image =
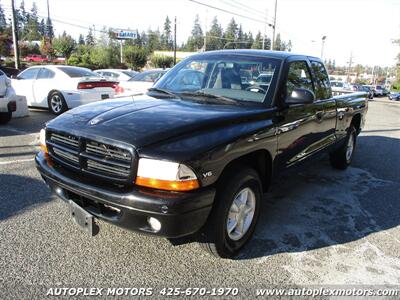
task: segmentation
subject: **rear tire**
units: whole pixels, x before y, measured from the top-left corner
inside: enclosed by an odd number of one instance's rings
[[[60,92],[54,92],[50,94],[48,98],[48,103],[49,111],[56,115],[59,115],[68,110],[68,107],[65,100],[63,96]]]
[[[214,206],[207,222],[200,233],[200,246],[205,250],[214,256],[224,258],[231,258],[236,255],[239,251],[248,241],[254,232],[259,215],[262,197],[262,185],[258,174],[255,170],[248,168],[235,168],[221,180],[218,186]]]
[[[351,164],[356,144],[356,138],[357,136],[355,126],[351,125],[348,132],[345,143],[338,149],[334,152],[330,153],[330,162],[332,166],[333,167],[340,170],[344,170]]]
[[[1,112],[0,115],[0,125],[2,125],[6,124],[11,120],[12,116],[12,112]]]

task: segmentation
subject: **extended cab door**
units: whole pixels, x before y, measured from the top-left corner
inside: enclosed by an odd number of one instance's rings
[[[319,142],[318,148],[321,149],[325,148],[334,142],[336,138],[335,134],[336,128],[336,118],[337,114],[336,101],[332,98],[332,94],[330,86],[329,77],[323,63],[315,59],[310,58],[310,62],[315,91],[316,100],[315,101],[317,121],[319,122],[319,131],[321,134],[322,139]]]
[[[38,74],[37,78],[33,84],[33,92],[34,96],[35,106],[44,107],[48,107],[48,95],[52,87],[53,88],[54,88],[54,84],[55,72],[47,68],[43,67],[44,68],[41,68]]]
[[[322,124],[326,118],[325,109],[326,105],[316,99],[309,103],[287,104],[283,104],[285,108],[282,109],[277,127],[278,143],[278,150],[276,159],[277,167],[283,169],[291,166],[309,157],[323,148],[327,133],[326,133],[328,125],[326,126]],[[284,71],[283,82],[281,86],[281,93],[284,102],[291,95],[293,91],[300,88],[305,89],[315,94],[316,90],[312,79],[310,63],[307,58],[291,58],[287,63]]]

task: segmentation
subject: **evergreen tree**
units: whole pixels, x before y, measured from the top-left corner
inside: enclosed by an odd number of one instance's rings
[[[237,41],[238,35],[238,26],[234,18],[232,18],[228,25],[226,30],[224,34],[225,44],[227,45],[226,48],[229,49],[233,49],[237,47],[237,45],[233,42]]]
[[[168,16],[167,16],[165,21],[164,24],[164,28],[163,33],[161,37],[161,45],[163,50],[171,50],[173,45],[172,36],[171,26],[171,22]]]
[[[249,31],[247,37],[247,42],[248,40],[247,47],[245,48],[250,49],[251,49],[252,46],[254,42],[254,40],[252,32]]]
[[[292,43],[290,39],[286,45],[286,50],[289,52],[291,52],[292,48]]]
[[[20,4],[20,6],[18,10],[17,9],[17,14],[16,18],[17,20],[17,25],[18,27],[20,32],[18,33],[22,34],[24,28],[27,21],[27,13],[26,13],[24,0],[22,0]]]
[[[7,25],[6,19],[3,8],[2,7],[0,3],[0,31],[4,31],[6,29]]]
[[[223,45],[222,39],[223,35],[223,30],[221,26],[218,22],[217,17],[215,16],[212,21],[210,30],[207,33],[207,50],[215,50],[222,49]]]
[[[33,2],[31,10],[29,14],[27,14],[27,20],[26,25],[24,28],[24,34],[23,38],[26,40],[31,41],[36,41],[41,39],[38,17],[37,13],[38,13],[37,7],[35,2]]]
[[[46,27],[44,19],[42,18],[39,24],[39,32],[42,37],[44,37],[46,34]]]
[[[191,32],[191,37],[189,37],[188,44],[187,46],[189,51],[197,51],[203,47],[204,42],[204,38],[202,29],[200,23],[199,17],[200,16],[196,15],[193,28]]]
[[[52,22],[50,18],[47,18],[46,23],[45,30],[46,28],[45,33],[46,37],[48,37],[51,41],[54,37],[54,32]]]
[[[81,34],[80,33],[78,40],[78,44],[81,45],[85,45],[85,40],[83,35]]]
[[[259,30],[258,32],[251,47],[253,49],[261,49],[262,47],[262,38],[261,33]]]
[[[155,30],[157,31],[152,31],[150,28],[147,33],[148,38],[147,47],[147,51],[150,53],[154,51],[154,50],[158,50],[161,49],[161,37],[159,29]]]
[[[85,40],[86,44],[86,45],[90,46],[94,46],[95,44],[95,42],[93,34],[92,28],[89,28],[89,30]]]
[[[274,50],[279,51],[285,51],[285,44],[282,42],[281,37],[279,32],[276,36],[274,47],[273,51]]]
[[[237,42],[239,42],[235,44],[237,49],[244,49],[246,48],[246,44],[244,43],[246,39],[245,39],[242,27],[242,25],[240,24],[238,29],[237,36]]]

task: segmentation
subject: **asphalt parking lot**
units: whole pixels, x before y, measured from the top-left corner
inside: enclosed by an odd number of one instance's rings
[[[125,287],[238,287],[280,285],[400,284],[400,103],[381,98],[370,101],[366,127],[358,139],[355,160],[351,168],[343,172],[332,170],[326,158],[298,173],[284,176],[273,187],[272,191],[265,195],[265,206],[253,240],[236,260],[218,260],[205,253],[194,243],[174,245],[165,239],[147,237],[100,222],[100,234],[92,238],[88,237],[70,220],[67,205],[50,194],[35,168],[33,157],[38,148],[38,132],[52,116],[44,111],[30,111],[30,117],[12,120],[7,126],[0,127],[0,285],[3,296],[22,287],[29,289],[35,287],[45,288],[57,286]]]

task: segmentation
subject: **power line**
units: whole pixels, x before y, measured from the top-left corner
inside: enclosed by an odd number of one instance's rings
[[[232,4],[233,0],[228,1],[222,0],[218,0],[221,2],[234,7],[238,9],[243,10],[247,12],[252,14],[256,14],[265,19],[265,15],[264,15],[257,11],[253,9],[244,8],[234,3],[233,2]]]
[[[257,19],[247,16],[240,14],[224,9],[210,5],[194,0],[188,0],[188,1],[204,6],[220,11],[230,14],[234,15],[247,19],[264,24],[266,23],[271,27],[274,25],[270,23],[262,20]]]

